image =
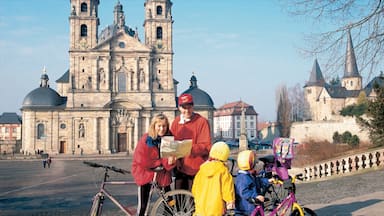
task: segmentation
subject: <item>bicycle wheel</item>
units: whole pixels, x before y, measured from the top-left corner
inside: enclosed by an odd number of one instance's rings
[[[150,216],[165,216],[169,215],[178,216],[187,215],[185,216],[192,215],[194,212],[195,208],[193,196],[191,192],[186,190],[172,190],[174,191],[170,191],[165,194],[165,200],[161,197],[157,199],[157,200],[153,206],[151,212]]]
[[[317,216],[315,212],[314,211],[310,209],[305,207],[300,207],[302,206],[298,205],[299,204],[293,206],[293,210],[291,214],[291,216]]]
[[[279,184],[271,184],[268,188],[265,194],[266,201],[265,201],[264,205],[266,210],[269,211],[273,211],[271,210],[278,206],[284,198],[288,196],[288,190],[284,189],[283,185]]]

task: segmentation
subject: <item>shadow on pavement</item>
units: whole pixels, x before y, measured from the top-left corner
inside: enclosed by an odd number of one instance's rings
[[[352,216],[354,212],[364,208],[368,208],[368,207],[376,204],[383,201],[384,200],[376,199],[369,199],[371,200],[359,201],[350,203],[342,204],[331,205],[321,208],[315,210],[315,211],[317,215],[321,215],[348,216]]]

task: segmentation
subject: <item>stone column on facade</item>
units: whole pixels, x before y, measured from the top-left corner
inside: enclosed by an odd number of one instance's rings
[[[116,149],[118,137],[118,125],[113,125],[112,128],[112,141],[111,145],[110,149],[111,147],[111,152],[114,153],[116,152]]]
[[[99,140],[99,133],[100,135],[98,128],[98,117],[95,117],[94,120],[94,142],[93,147],[94,145],[93,151],[94,149],[97,153],[97,151]]]
[[[104,149],[103,149],[105,153],[110,153],[110,146],[111,142],[110,135],[111,134],[110,131],[109,119],[108,118],[104,118],[105,132]],[[102,149],[102,144],[100,144],[100,148],[99,151],[103,150]],[[112,129],[112,133],[113,135],[113,131]]]
[[[140,126],[139,123],[139,119],[140,118],[136,117],[134,119],[134,129],[133,127],[134,132],[133,141],[138,141],[139,139],[139,130]],[[134,142],[133,146],[133,150],[135,148],[137,143]]]
[[[134,71],[135,71],[133,78],[132,76],[133,80],[133,89],[135,90],[139,90],[139,80],[140,64],[140,58],[138,57],[135,58],[136,63]]]
[[[133,145],[134,140],[132,139],[133,137],[133,127],[132,125],[128,125],[127,130],[127,150],[129,154],[133,153],[134,150]]]

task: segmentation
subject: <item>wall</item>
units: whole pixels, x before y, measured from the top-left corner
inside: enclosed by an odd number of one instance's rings
[[[336,131],[340,134],[345,133],[343,132],[348,131],[352,133],[352,135],[357,135],[361,141],[365,142],[369,142],[368,131],[362,131],[362,129],[353,117],[345,117],[338,121],[316,121],[296,122],[292,124],[291,131],[291,137],[295,139],[296,142],[302,142],[311,139],[315,140],[320,141],[326,140],[333,143],[333,135]]]

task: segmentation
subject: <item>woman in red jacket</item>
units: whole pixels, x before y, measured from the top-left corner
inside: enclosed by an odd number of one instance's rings
[[[161,138],[165,135],[169,135],[169,122],[167,117],[163,114],[158,114],[153,119],[147,133],[142,136],[137,145],[134,152],[132,166],[132,174],[136,183],[138,186],[138,215],[144,215],[148,202],[151,185],[151,181],[153,180],[154,172],[152,169],[163,165],[163,170],[158,172],[156,181],[158,182],[159,186],[163,187],[167,191],[171,190],[170,185],[172,181],[171,170],[175,167],[176,157],[160,158],[159,150],[160,148]]]

